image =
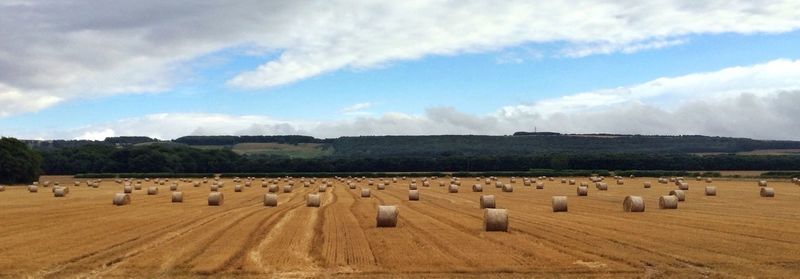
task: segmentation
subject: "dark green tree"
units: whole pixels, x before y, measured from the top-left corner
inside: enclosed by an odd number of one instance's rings
[[[0,139],[0,183],[7,184],[13,184],[22,183],[27,184],[37,180],[42,172],[40,168],[42,159],[40,155],[33,151],[26,145],[22,142],[14,138],[4,138]]]

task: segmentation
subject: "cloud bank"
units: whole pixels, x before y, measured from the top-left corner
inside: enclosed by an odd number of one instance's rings
[[[396,61],[412,60],[427,56],[495,51],[530,43],[556,43],[564,45],[560,55],[573,57],[620,52],[625,53],[662,48],[687,43],[687,37],[700,34],[737,33],[743,34],[788,32],[800,28],[800,1],[722,1],[618,1],[588,0],[564,2],[556,1],[362,1],[344,0],[322,1],[275,1],[245,0],[232,3],[206,0],[142,1],[19,1],[0,2],[0,82],[0,117],[39,110],[76,98],[95,98],[117,94],[164,92],[191,76],[190,62],[199,57],[228,50],[239,50],[243,53],[269,54],[260,66],[238,73],[226,83],[241,88],[265,88],[279,86],[342,69],[359,69],[384,66]]]
[[[62,137],[91,138],[95,135],[102,135],[110,130],[116,135],[144,135],[167,139],[188,135],[212,135],[225,134],[246,135],[269,134],[303,134],[321,137],[372,135],[484,134],[500,135],[533,130],[569,133],[683,134],[696,134],[767,139],[800,139],[800,61],[776,60],[765,63],[744,67],[725,68],[718,71],[674,77],[666,77],[630,86],[586,92],[525,104],[503,107],[488,115],[476,115],[449,107],[428,108],[421,116],[392,112],[376,116],[363,116],[350,119],[313,122],[294,120],[279,120],[264,116],[239,116],[204,114],[167,113],[129,119],[62,132]],[[346,110],[364,108],[365,104],[356,104]]]

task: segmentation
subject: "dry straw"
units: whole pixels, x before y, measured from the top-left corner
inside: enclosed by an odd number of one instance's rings
[[[176,191],[171,193],[171,202],[176,203],[182,203],[183,201],[183,192],[180,192]]]
[[[418,189],[416,184],[415,183],[411,183],[410,185],[409,183],[409,190],[416,190]]]
[[[628,196],[624,199],[623,204],[623,210],[626,212],[644,212],[645,210],[645,204],[643,198],[640,196]]]
[[[651,188],[652,185],[651,182],[644,182],[643,187],[646,188]]]
[[[494,195],[482,195],[480,198],[480,208],[495,208],[496,206],[496,200]]]
[[[539,190],[542,189],[544,189],[544,185],[545,187],[544,183],[540,182],[538,182],[537,184],[536,182],[536,186],[535,188]]]
[[[678,185],[678,189],[681,190],[685,190],[683,191],[689,190],[689,186],[688,183],[682,182]]]
[[[152,187],[148,187],[147,194],[150,195],[157,195],[158,191],[158,187],[154,186],[150,186]]]
[[[243,191],[243,187],[240,185],[235,185],[234,187],[234,191],[237,192],[241,192]]]
[[[366,198],[370,197],[370,189],[368,188],[362,188],[361,191],[361,196],[362,198]]]
[[[763,197],[774,197],[775,193],[774,194],[774,189],[771,187],[764,187],[760,189],[760,196]]]
[[[568,210],[567,201],[567,197],[565,196],[553,196],[552,199],[552,206],[553,212],[567,212]]]
[[[578,186],[576,190],[577,194],[577,196],[588,196],[588,187],[582,186]]]
[[[677,197],[673,195],[669,195],[665,196],[661,196],[659,199],[659,208],[662,209],[677,209],[678,207],[678,197]]]
[[[459,186],[452,184],[451,184],[448,189],[449,193],[458,193],[459,187]]]
[[[419,199],[419,190],[409,190],[409,198],[408,196],[409,201],[418,201]]]
[[[208,198],[208,205],[211,206],[220,206],[222,205],[224,201],[224,197],[223,193],[219,192],[210,192]]]
[[[30,193],[34,193],[38,192],[38,186],[34,185],[30,185],[29,187],[28,185],[28,190]]]
[[[475,192],[483,192],[483,190],[482,185],[478,184],[474,184],[472,187],[472,191]]]
[[[289,193],[292,192],[292,186],[290,185],[285,185],[283,188],[283,192],[285,193]]]
[[[503,184],[502,191],[505,192],[513,192],[513,186],[510,184],[505,184],[504,186]]]
[[[320,202],[321,202],[319,194],[308,194],[306,203],[307,207],[320,207]]]
[[[212,184],[210,187],[210,191],[213,192],[218,192],[219,190],[219,186],[216,184]]]
[[[508,231],[508,214],[506,209],[485,208],[484,211],[484,231]]]
[[[66,196],[68,192],[67,188],[59,187],[55,187],[53,191],[54,197],[64,197]]]
[[[766,187],[767,186],[767,182],[766,180],[762,180],[758,182],[758,186],[762,187]]]
[[[131,186],[124,186],[123,188],[123,192],[127,194],[128,194],[132,193],[133,189]]]
[[[397,206],[380,205],[382,206],[378,206],[376,221],[377,221],[377,227],[396,227],[399,211]]]
[[[265,193],[263,204],[264,202],[264,206],[272,207],[276,207],[278,203],[278,197],[276,194],[272,194],[268,193],[266,195]]]
[[[604,191],[608,190],[608,184],[604,182],[597,182],[596,184],[596,188],[599,190]]]
[[[671,190],[669,193],[669,195],[677,197],[678,201],[682,202],[685,201],[686,196],[684,191],[682,190]]]
[[[112,204],[118,206],[127,205],[131,203],[130,195],[123,193],[116,193],[113,199]]]
[[[705,188],[705,195],[708,196],[716,196],[716,187],[712,186],[708,186],[706,187]]]

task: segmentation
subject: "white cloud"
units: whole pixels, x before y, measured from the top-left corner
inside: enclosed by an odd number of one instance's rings
[[[104,135],[141,135],[166,139],[189,135],[202,135],[303,134],[321,137],[372,135],[481,134],[508,134],[518,131],[529,131],[536,127],[540,130],[569,133],[690,134],[800,140],[800,62],[788,60],[776,60],[751,66],[726,68],[719,71],[661,78],[640,84],[617,88],[578,93],[558,98],[543,100],[531,104],[502,107],[492,114],[481,116],[465,113],[449,107],[428,108],[422,116],[391,112],[376,116],[360,116],[348,119],[323,121],[279,120],[267,116],[247,115],[164,113],[94,125],[70,131],[57,131],[45,137],[66,138],[98,138]],[[360,103],[344,109],[354,111],[369,107],[369,103]]]
[[[357,103],[347,107],[341,109],[341,112],[346,114],[348,113],[352,113],[361,111],[369,108],[373,106],[373,104],[369,102],[365,102],[363,103]]]
[[[739,93],[749,93],[762,96],[782,91],[800,90],[800,60],[774,60],[767,63],[744,67],[732,67],[713,72],[691,74],[686,76],[660,78],[640,84],[630,86],[579,93],[552,99],[542,100],[533,104],[525,105],[509,106],[502,108],[500,114],[505,117],[512,118],[527,114],[531,115],[535,114],[547,117],[559,113],[567,113],[603,109],[613,109],[622,105],[632,103],[639,103],[655,105],[669,111],[683,103],[696,100],[709,101],[720,101],[734,97]]]
[[[650,50],[671,47],[688,43],[689,39],[678,38],[680,39],[659,39],[637,43],[614,43],[604,42],[592,44],[578,45],[566,48],[561,51],[561,56],[576,58],[599,54],[608,54],[620,52],[625,53],[633,53],[645,50]]]
[[[108,137],[114,137],[115,135],[115,131],[109,128],[104,128],[106,129],[92,131],[92,130],[85,131],[82,135],[79,136],[75,139],[84,140],[103,140]]]
[[[76,98],[94,98],[116,94],[161,92],[190,77],[189,61],[213,53],[248,46],[243,52],[277,53],[277,58],[267,61],[257,68],[238,74],[227,82],[232,85],[247,88],[262,88],[282,85],[341,69],[359,69],[383,66],[392,62],[420,58],[426,56],[495,51],[528,43],[565,43],[564,55],[581,56],[600,53],[631,52],[666,47],[683,43],[688,36],[731,32],[744,34],[786,32],[800,28],[800,1],[728,1],[676,1],[662,0],[625,2],[597,0],[569,1],[386,1],[370,2],[347,0],[319,1],[277,1],[243,0],[233,5],[216,1],[165,1],[155,0],[133,1],[17,1],[0,4],[0,98],[15,100],[0,103],[0,116],[34,111]]]

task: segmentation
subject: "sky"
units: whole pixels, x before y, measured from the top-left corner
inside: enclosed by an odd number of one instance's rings
[[[296,134],[326,137],[377,135],[485,134],[506,135],[519,131],[548,131],[566,133],[604,133],[725,136],[800,141],[800,1],[661,1],[511,1],[250,1],[154,1],[2,0],[0,4],[0,136],[34,139],[102,139],[112,136],[147,136],[166,140],[188,135],[277,135]]]

